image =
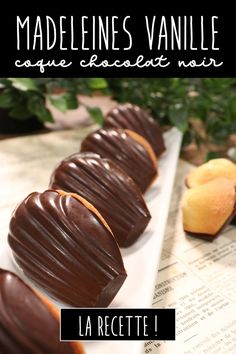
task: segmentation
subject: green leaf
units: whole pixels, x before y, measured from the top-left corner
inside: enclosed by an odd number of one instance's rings
[[[69,92],[66,93],[62,95],[64,96],[66,102],[67,108],[68,109],[74,109],[78,108],[79,104],[76,94]]]
[[[67,102],[64,96],[65,95],[52,95],[48,96],[48,98],[52,105],[60,111],[64,113],[67,111]]]
[[[101,108],[95,107],[86,107],[86,108],[90,115],[94,120],[97,124],[102,125],[104,120],[103,114],[101,110],[99,109]]]
[[[40,107],[42,108],[38,110],[36,114],[36,115],[39,119],[40,121],[44,123],[45,122],[54,122],[53,116],[52,115],[50,111],[45,107]]]
[[[89,81],[89,87],[94,90],[98,90],[107,88],[108,86],[107,81],[103,78],[90,78]]]
[[[12,82],[12,86],[19,90],[24,91],[39,91],[39,88],[36,82],[36,80],[29,78],[10,78],[8,79]]]
[[[73,92],[67,92],[57,95],[49,95],[48,98],[52,105],[59,110],[64,113],[68,110],[70,109],[74,109],[78,108],[79,104],[76,94]]]
[[[3,108],[9,108],[13,105],[14,101],[12,96],[10,92],[9,92],[4,91],[0,93],[0,107]]]
[[[10,81],[6,78],[0,78],[0,87],[2,87],[11,86],[11,85]]]
[[[52,122],[54,121],[51,113],[46,107],[45,104],[45,99],[41,96],[35,96],[35,95],[29,97],[27,106],[32,115],[37,116],[40,121],[43,122]]]
[[[22,120],[28,119],[28,118],[32,116],[31,112],[28,110],[26,105],[18,104],[17,103],[9,112],[9,116],[10,116],[17,119]]]

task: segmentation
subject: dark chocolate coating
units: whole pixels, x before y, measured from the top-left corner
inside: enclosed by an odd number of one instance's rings
[[[46,305],[42,301],[20,278],[11,272],[0,269],[0,354],[7,354],[74,354],[74,351],[70,344],[65,342],[60,342],[59,337],[59,322],[50,311]]]
[[[129,104],[123,104],[117,106],[107,113],[104,122],[104,128],[120,128],[132,130],[141,135],[150,143],[156,155],[156,156],[160,156],[165,150],[165,146],[164,141],[160,127],[157,121],[152,118],[146,111],[135,105]]]
[[[95,206],[105,219],[111,228],[114,235],[118,243],[122,247],[126,247],[134,243],[145,229],[151,217],[141,193],[139,189],[131,178],[115,163],[109,159],[102,159],[99,155],[92,153],[78,153],[70,156],[61,162],[54,171],[51,177],[50,187],[54,189],[61,189],[70,192],[77,193],[86,199]]]
[[[77,199],[69,194],[62,196],[57,191],[49,190],[42,193],[33,192],[16,208],[11,219],[8,240],[16,261],[25,274],[50,295],[57,300],[76,307],[99,307],[108,306],[125,280],[126,274],[119,248],[115,239],[111,233],[104,225],[98,216]]]
[[[150,185],[157,174],[157,171],[147,149],[141,144],[129,135],[126,131],[119,129],[100,129],[87,136],[83,141],[81,145],[81,152],[93,152],[98,154],[102,157],[111,159],[116,163],[132,178],[142,191],[144,193]]]

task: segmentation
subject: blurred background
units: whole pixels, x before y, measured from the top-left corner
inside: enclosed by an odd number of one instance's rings
[[[46,133],[53,130],[71,129],[94,123],[102,124],[104,114],[118,103],[129,102],[140,106],[148,111],[158,121],[164,130],[174,125],[183,132],[182,158],[198,165],[214,157],[227,156],[236,162],[236,78],[116,78],[109,79],[99,78],[3,78],[0,81],[0,139],[10,138],[25,134],[31,134]]]

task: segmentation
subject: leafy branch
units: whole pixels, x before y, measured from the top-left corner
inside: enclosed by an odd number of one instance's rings
[[[106,80],[102,78],[91,78],[87,79],[73,78],[35,78],[9,78],[5,79],[0,79],[0,108],[7,109],[9,116],[22,120],[35,116],[42,122],[53,122],[52,114],[46,105],[47,99],[55,108],[64,113],[68,110],[77,108],[80,104],[78,97],[78,93],[82,93],[90,96],[95,91],[109,92]],[[97,121],[101,121],[101,111],[97,108],[87,108],[89,114]]]
[[[108,79],[109,86],[113,94],[114,98],[121,102],[130,102],[135,103],[149,110],[154,118],[158,119],[162,125],[176,125],[184,134],[184,144],[187,144],[194,139],[197,143],[201,143],[205,140],[215,144],[221,144],[225,143],[230,135],[236,133],[236,78],[208,78],[198,79],[176,78],[142,78],[132,79],[122,78],[120,79]],[[201,121],[206,135],[204,137],[197,131],[192,123],[193,119]]]

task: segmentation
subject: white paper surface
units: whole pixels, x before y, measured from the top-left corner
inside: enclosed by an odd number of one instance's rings
[[[11,213],[16,204],[33,191],[41,191],[47,188],[50,175],[54,167],[61,159],[78,150],[79,146],[79,137],[77,132],[64,132],[16,139],[0,142],[0,156],[2,163],[2,168],[0,172],[1,187],[0,196],[0,267],[12,270],[22,276],[20,271],[13,264],[7,242],[8,225]],[[117,307],[150,307],[152,303],[153,293],[158,264],[160,257],[171,195],[179,153],[182,134],[174,128],[165,133],[166,151],[159,160],[159,176],[145,196],[152,218],[146,231],[134,245],[122,251],[125,266],[128,276],[123,286],[110,306]],[[86,343],[86,354],[92,354],[138,354],[143,352],[143,342],[124,342],[108,342]]]

